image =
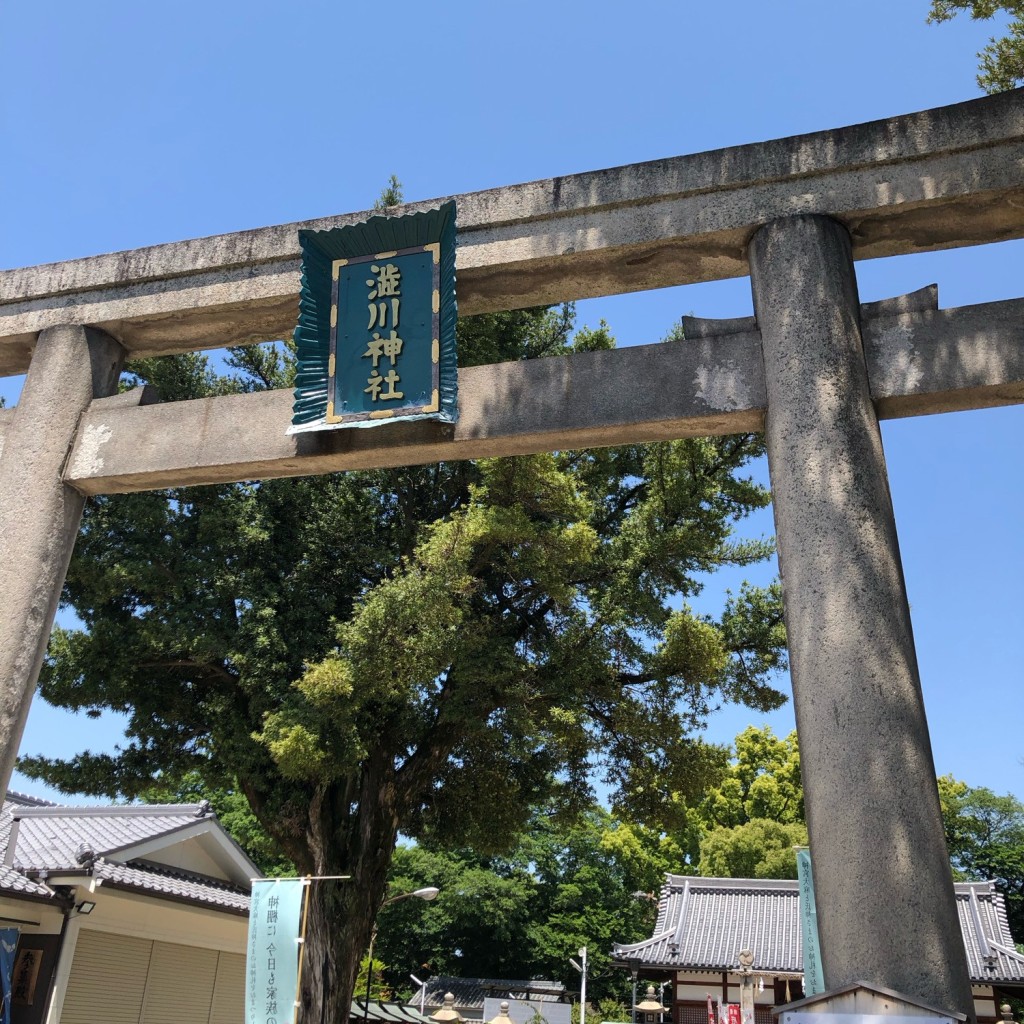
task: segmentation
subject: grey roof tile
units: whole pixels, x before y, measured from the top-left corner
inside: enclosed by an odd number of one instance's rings
[[[194,903],[245,914],[249,912],[249,896],[246,891],[229,883],[184,872],[172,870],[140,862],[119,863],[100,859],[94,866],[93,877],[105,884],[153,895],[172,897]]]
[[[52,807],[59,806],[54,802],[41,798],[11,790],[7,790],[6,801],[9,803],[21,806],[45,806]]]
[[[564,1000],[566,991],[563,983],[547,980],[509,980],[434,976],[426,980],[425,1007],[439,1007],[443,1005],[444,995],[448,992],[454,993],[456,1006],[483,1009],[485,998],[509,998],[528,999],[532,1002],[558,1002]],[[419,1002],[419,993],[413,1001]]]
[[[28,878],[13,868],[5,865],[0,865],[0,892],[34,896],[48,899],[53,897],[50,889]]]
[[[120,862],[115,855],[148,840],[169,837],[208,816],[205,805],[121,806],[71,807],[42,802],[18,794],[6,801],[0,814],[0,854],[8,852],[13,865],[0,864],[0,892],[52,897],[50,889],[26,877],[25,872],[87,872],[76,856],[80,846],[88,845],[97,857],[91,875],[102,884],[164,898],[176,899],[244,915],[249,909],[248,892],[230,883],[141,861]],[[7,851],[14,833],[15,850]]]
[[[76,854],[80,847],[88,845],[98,857],[192,826],[203,815],[201,805],[69,807],[55,804],[51,806],[11,807],[13,820],[17,823],[16,846],[8,861],[46,870],[76,870],[80,867]]]
[[[616,962],[655,967],[731,970],[737,966],[737,953],[746,947],[755,953],[755,969],[770,972],[800,974],[803,969],[800,935],[798,882],[790,880],[699,878],[669,874],[662,890],[653,936],[637,944],[614,944],[613,958]],[[957,904],[972,981],[985,983],[1024,982],[1024,956],[1016,952],[1009,930],[1003,899],[991,882],[956,883]]]
[[[365,999],[353,999],[351,1009],[351,1020],[369,1020],[385,1022],[392,1024],[433,1024],[429,1017],[421,1015],[417,1009],[409,1004],[370,1000],[368,1011]]]

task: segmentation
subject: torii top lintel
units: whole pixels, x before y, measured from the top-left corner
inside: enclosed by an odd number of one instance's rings
[[[858,260],[1024,237],[1024,89],[845,128],[458,195],[458,276],[461,315],[745,275],[748,271],[745,245],[759,226],[773,219],[799,213],[829,214],[848,226]],[[122,343],[132,356],[197,350],[277,338],[294,327],[299,286],[298,229],[339,227],[365,219],[365,212],[173,243],[0,273],[0,375],[24,372],[38,331],[61,323],[99,327]],[[437,205],[434,200],[399,208],[407,213]]]

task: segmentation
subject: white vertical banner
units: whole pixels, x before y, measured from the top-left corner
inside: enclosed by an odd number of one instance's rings
[[[251,892],[247,957],[245,1024],[293,1024],[296,1016],[301,926],[308,879],[254,880]]]

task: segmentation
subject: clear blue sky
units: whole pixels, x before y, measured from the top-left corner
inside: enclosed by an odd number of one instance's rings
[[[846,125],[975,97],[975,54],[996,26],[964,22],[927,26],[927,0],[702,4],[682,2],[456,2],[371,4],[235,2],[45,2],[6,5],[0,37],[0,197],[0,267],[15,267],[368,208],[392,172],[402,179],[407,199],[416,200]],[[938,772],[1024,796],[1024,711],[1021,505],[1024,410],[1016,408],[885,423],[883,428]],[[941,306],[1023,296],[1024,243],[859,263],[861,299],[872,300],[938,281]],[[580,322],[607,320],[622,345],[657,341],[682,313],[728,317],[751,313],[749,282],[741,280],[580,303]],[[57,754],[114,743],[117,723],[70,719],[36,704],[22,749]],[[744,709],[728,709],[709,722],[708,737],[725,742],[753,718]],[[721,586],[739,581],[709,581],[706,606],[716,609]],[[778,732],[793,725],[789,709],[769,718]],[[0,392],[14,401],[20,382],[0,379]],[[754,533],[772,533],[770,513],[750,525]]]

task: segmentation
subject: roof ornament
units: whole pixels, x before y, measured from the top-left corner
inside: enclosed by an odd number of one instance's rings
[[[500,1010],[499,1014],[492,1018],[487,1024],[515,1024],[509,1014],[509,1001],[503,1000],[500,1004]]]
[[[75,856],[76,862],[88,870],[92,869],[97,858],[97,854],[91,844],[84,842],[76,847]]]
[[[454,1007],[455,997],[453,993],[449,992],[443,996],[443,1006],[432,1014],[430,1016],[432,1020],[439,1022],[439,1024],[460,1024],[464,1019]]]
[[[211,813],[211,804],[209,800],[204,799],[199,805],[195,813],[195,817],[200,818],[207,816]]]

